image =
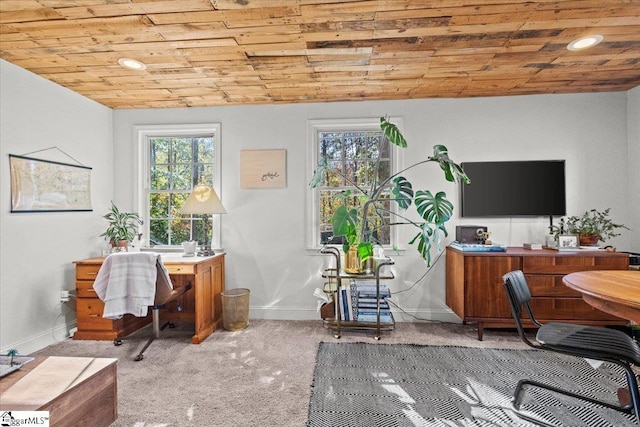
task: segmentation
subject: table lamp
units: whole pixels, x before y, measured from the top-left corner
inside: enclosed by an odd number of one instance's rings
[[[203,245],[196,255],[201,256],[210,256],[215,254],[211,248],[209,242],[209,234],[210,232],[208,222],[209,215],[214,214],[224,214],[226,211],[214,189],[201,182],[195,186],[182,207],[180,211],[181,214],[201,214],[203,218],[204,237]]]

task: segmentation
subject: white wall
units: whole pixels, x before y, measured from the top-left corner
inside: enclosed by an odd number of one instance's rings
[[[75,310],[59,305],[60,290],[75,290],[73,261],[97,254],[99,235],[104,227],[98,212],[105,211],[113,194],[112,110],[4,61],[0,60],[0,257],[0,353],[4,354],[8,348],[16,348],[24,355],[64,338],[69,328],[75,326]],[[8,154],[20,155],[49,148],[57,147],[83,164],[93,168],[91,179],[93,212],[45,213],[11,213],[9,169]],[[32,157],[69,163],[75,162],[56,149],[32,154]]]
[[[305,158],[307,146],[306,123],[309,119],[392,116],[404,116],[404,133],[410,143],[405,155],[407,160],[426,157],[437,142],[448,146],[455,161],[541,159],[567,159],[568,212],[575,215],[586,209],[611,207],[615,219],[635,229],[612,242],[617,248],[640,251],[639,194],[640,135],[639,131],[640,87],[626,93],[530,96],[499,98],[421,100],[181,109],[131,110],[110,110],[0,59],[0,157],[0,248],[0,353],[14,347],[27,354],[64,337],[66,330],[74,325],[74,313],[58,305],[59,290],[74,288],[73,260],[97,255],[105,244],[99,236],[105,225],[101,215],[107,210],[111,199],[126,209],[134,207],[135,125],[216,122],[222,123],[222,200],[229,213],[222,218],[222,242],[227,255],[227,287],[250,287],[252,318],[317,319],[312,289],[323,286],[319,272],[326,259],[305,250],[304,198],[309,194]],[[92,168],[92,213],[10,214],[8,154],[21,154],[55,146]],[[286,148],[288,160],[288,186],[283,190],[241,190],[239,183],[239,155],[242,148]],[[458,320],[444,305],[444,259],[439,260],[431,272],[410,291],[395,295],[396,300],[410,312],[424,318]],[[494,241],[515,245],[541,238],[546,231],[547,218],[466,220],[463,222],[488,224]],[[404,255],[397,257],[397,278],[391,285],[394,292],[408,288],[427,271],[411,246]],[[409,176],[416,186],[433,190],[444,189],[458,206],[457,185],[445,184],[436,167]],[[52,149],[42,154],[43,159],[66,161],[66,157]],[[462,221],[457,217],[449,225],[450,232]]]
[[[628,156],[629,208],[630,218],[628,224],[632,231],[629,232],[630,242],[629,250],[640,254],[640,148],[640,86],[632,90],[628,91],[627,117],[628,127]]]
[[[255,318],[317,318],[313,290],[324,283],[319,274],[325,259],[305,249],[305,198],[309,193],[305,158],[307,146],[306,124],[309,119],[397,116],[404,117],[404,133],[410,145],[405,154],[406,160],[427,158],[434,144],[445,144],[456,162],[485,160],[566,159],[568,214],[578,214],[587,209],[611,207],[614,220],[629,224],[632,218],[628,202],[627,95],[621,93],[556,95],[463,99],[389,101],[154,110],[118,110],[114,112],[115,163],[120,167],[115,179],[116,197],[123,205],[133,206],[134,159],[136,148],[133,126],[149,124],[219,122],[222,128],[222,169],[221,198],[228,212],[222,219],[222,244],[227,252],[227,288],[244,287],[251,289],[251,316]],[[244,190],[239,186],[239,153],[244,148],[287,149],[287,188],[273,190]],[[443,258],[411,291],[399,294],[394,298],[408,311],[421,317],[443,320],[457,320],[445,304]],[[463,223],[488,224],[493,241],[519,246],[526,241],[544,241],[548,218],[529,219],[465,219]],[[397,278],[391,285],[395,292],[411,287],[427,270],[412,246],[404,255],[396,257]],[[409,176],[415,187],[434,190],[445,190],[454,204],[458,204],[458,189],[456,185],[445,183],[437,167],[430,166]],[[630,247],[630,235],[626,234],[611,242],[623,251]],[[463,222],[457,217],[448,226],[452,234],[456,224]]]

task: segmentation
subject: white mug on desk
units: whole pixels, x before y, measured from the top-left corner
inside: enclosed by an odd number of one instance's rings
[[[184,256],[194,256],[195,254],[196,249],[197,241],[186,241],[182,243],[182,244],[184,252]]]

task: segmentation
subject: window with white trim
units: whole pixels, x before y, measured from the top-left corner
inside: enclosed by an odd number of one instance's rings
[[[220,124],[204,125],[153,126],[138,130],[141,187],[138,193],[138,202],[144,221],[144,237],[151,246],[180,246],[184,241],[191,240],[203,241],[204,232],[211,236],[212,230],[203,230],[203,215],[185,215],[180,213],[180,209],[195,186],[199,183],[203,183],[214,188],[219,196],[220,166]],[[213,215],[211,223],[213,229],[212,248],[220,247],[220,215]]]
[[[321,159],[326,157],[328,168],[327,176],[323,184],[308,191],[312,194],[308,199],[309,222],[313,225],[308,229],[307,244],[308,248],[317,248],[327,244],[341,244],[342,240],[333,236],[331,218],[337,207],[344,203],[349,208],[363,203],[358,196],[358,187],[367,188],[371,185],[377,162],[379,162],[377,181],[379,182],[386,179],[398,170],[400,157],[395,146],[386,139],[380,127],[380,118],[350,120],[314,120],[309,122],[308,130],[311,143],[308,156],[308,173],[312,174]],[[396,243],[394,228],[389,226],[390,212],[395,207],[389,202],[379,212],[378,225],[369,224],[376,232],[374,240],[384,247],[393,247]],[[350,189],[352,196],[346,198],[337,196]]]

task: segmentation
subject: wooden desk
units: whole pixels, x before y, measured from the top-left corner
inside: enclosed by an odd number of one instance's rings
[[[111,425],[117,419],[117,384],[116,365],[117,359],[105,358],[71,357],[40,357],[24,365],[21,369],[0,379],[0,412],[12,410],[17,411],[49,411],[50,425],[59,427],[84,425],[98,427]]]
[[[174,287],[179,287],[191,283],[193,287],[177,300],[182,311],[177,311],[177,305],[171,304],[161,311],[161,319],[195,323],[195,332],[192,338],[193,344],[199,344],[217,329],[222,327],[222,308],[221,293],[225,290],[224,253],[208,257],[183,257],[181,253],[162,254],[162,260],[171,277]],[[74,261],[76,268],[77,323],[78,330],[74,335],[74,339],[85,340],[112,340],[126,336],[151,321],[151,315],[144,318],[139,318],[126,314],[122,319],[114,320],[102,318],[104,305],[93,289],[93,284],[104,257]]]
[[[640,272],[634,271],[589,271],[569,274],[563,278],[563,282],[570,288],[581,293],[584,301],[601,311],[632,321],[640,325]]]

